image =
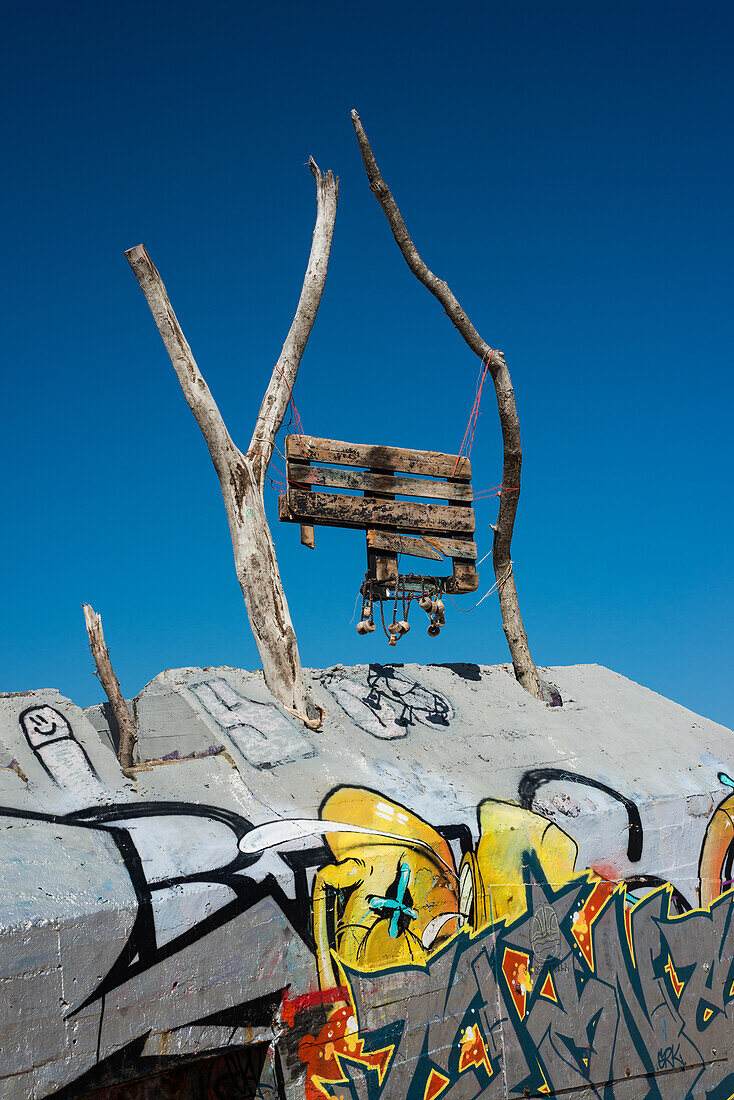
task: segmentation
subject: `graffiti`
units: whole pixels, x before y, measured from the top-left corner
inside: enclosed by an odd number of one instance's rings
[[[286,718],[275,704],[257,702],[241,695],[225,680],[217,678],[189,686],[190,690],[249,764],[258,769],[271,768],[285,762],[313,755],[314,750],[304,735]]]
[[[556,958],[559,954],[560,946],[560,931],[555,911],[551,906],[543,905],[538,908],[533,917],[530,930],[530,941],[534,957],[538,962],[550,957]]]
[[[660,1070],[668,1068],[673,1069],[678,1065],[682,1067],[686,1064],[680,1054],[680,1042],[674,1046],[672,1045],[658,1051],[657,1058],[657,1069]]]
[[[630,862],[635,863],[641,859],[643,847],[643,834],[639,811],[633,801],[598,780],[561,769],[548,767],[529,769],[523,774],[518,787],[518,799],[521,806],[528,810],[532,809],[538,789],[543,785],[556,780],[588,786],[608,795],[622,804],[627,812],[629,825],[627,855]]]
[[[369,665],[366,685],[336,670],[322,676],[321,683],[355,724],[374,737],[384,740],[392,740],[406,737],[411,726],[418,723],[435,728],[447,727],[454,717],[454,710],[448,698],[440,693],[426,688],[403,673],[390,666]]]
[[[322,829],[332,860],[316,874],[313,893],[313,930],[321,986],[340,997],[318,1030],[298,1037],[298,1055],[306,1070],[306,1100],[341,1097],[422,1100],[442,1096],[542,1095],[595,1083],[607,1089],[627,1077],[656,1078],[655,1096],[674,1100],[705,1084],[706,1096],[730,1095],[732,1085],[715,1053],[734,1012],[734,893],[729,889],[708,908],[676,914],[671,887],[658,886],[640,900],[630,898],[625,883],[614,883],[575,869],[576,843],[554,824],[515,804],[488,799],[478,809],[480,838],[475,848],[464,852],[458,870],[451,846],[437,829],[378,793],[359,788],[339,788],[322,804]],[[287,1026],[299,1015],[296,1007],[285,1020]]]
[[[0,1013],[19,1005],[18,1038],[37,997],[45,1031],[58,1017],[64,1038],[91,1029],[91,1053],[75,1056],[64,1087],[36,1085],[32,1094],[67,1100],[139,1075],[166,1074],[203,1052],[211,1059],[201,1072],[207,1100],[239,1096],[275,1100],[440,1100],[565,1094],[613,1099],[618,1082],[636,1082],[618,1094],[660,1100],[730,1100],[734,1077],[727,1060],[734,1002],[734,782],[718,772],[725,794],[710,800],[689,860],[693,879],[686,893],[656,876],[644,807],[600,780],[553,766],[514,771],[507,786],[517,800],[484,797],[462,818],[460,801],[435,799],[438,772],[413,786],[390,779],[389,792],[329,781],[300,816],[272,813],[221,759],[196,762],[238,785],[234,808],[217,805],[216,784],[206,801],[143,797],[106,785],[104,764],[59,708],[44,704],[13,712],[25,784],[19,805],[0,808],[4,913],[32,915],[39,935],[48,925],[59,951],[34,980],[21,956]],[[361,730],[387,741],[406,737],[416,724],[445,731],[455,717],[452,702],[392,667],[371,666],[366,684],[337,672],[322,676],[323,685]],[[247,699],[221,678],[198,681],[186,689],[239,758],[257,772],[313,757],[312,743],[272,704]],[[579,818],[561,810],[563,827],[544,813],[539,791],[551,783],[590,788],[613,802],[629,864],[617,879],[579,863]],[[89,938],[63,946],[54,901],[86,879]],[[383,749],[387,763],[373,766],[373,784],[387,775],[409,777],[421,761],[400,762],[406,743]],[[60,876],[56,897],[38,877],[38,852]],[[29,809],[41,781],[53,799]],[[449,820],[431,821],[424,807],[437,805]],[[204,1011],[196,1002],[203,986],[212,996]],[[155,1033],[145,1012],[156,1001]],[[277,787],[283,772],[266,778]]]
[[[19,721],[28,743],[35,757],[54,784],[66,793],[76,806],[84,806],[107,801],[109,796],[83,748],[74,737],[68,721],[58,710],[49,706],[27,708],[20,714]]]
[[[96,1067],[86,1072],[82,1051],[76,1052],[77,1082],[68,1097],[80,1095],[84,1087],[111,1087],[123,1068],[128,1076],[132,1066],[157,1068],[145,1045],[149,1028],[141,1021],[140,1045],[123,1044],[124,1057],[102,1057],[101,1043],[113,1043],[114,1028],[122,1024],[122,1034],[127,1040],[129,1027],[114,1006],[125,1002],[123,991],[150,972],[165,973],[166,961],[189,954],[194,945],[224,929],[266,901],[296,928],[303,928],[303,915],[266,867],[254,878],[248,872],[256,858],[241,851],[238,843],[253,829],[250,820],[221,806],[165,800],[120,802],[105,786],[65,716],[56,708],[47,706],[25,709],[18,719],[29,748],[61,800],[75,805],[64,812],[0,807],[0,836],[3,846],[3,924],[13,926],[14,914],[26,912],[44,920],[41,898],[55,897],[35,872],[39,851],[56,870],[62,890],[84,892],[88,865],[94,868],[93,899],[102,910],[114,899],[124,912],[90,954],[89,965],[82,965],[65,978],[64,995],[54,997],[62,1035],[85,1025],[84,1021],[96,1019]],[[254,1028],[271,1035],[282,995],[282,981],[271,995],[238,1005],[230,1001],[203,1020],[191,1019],[193,1002],[174,980],[168,993],[172,1024],[184,1011],[182,1041],[199,1030],[206,1044],[216,1047],[251,1040]],[[17,1031],[4,1033],[2,1048],[11,1050],[24,1030],[39,1044],[49,1041],[14,1016],[34,986],[29,980],[10,978],[1,983],[7,999],[0,1023]],[[58,942],[53,959],[58,970],[80,931],[71,927]],[[252,1091],[236,1092],[230,1082],[227,1095],[252,1096]],[[99,926],[101,913],[84,916]],[[45,923],[56,918],[52,903]],[[42,970],[37,988],[46,989]],[[14,954],[4,960],[12,967]]]
[[[724,891],[734,886],[734,793],[725,798],[716,809],[707,830],[706,838],[702,847],[699,868],[700,887],[698,892],[701,905],[709,904]],[[719,782],[728,787],[734,787],[734,782],[726,773],[720,772],[718,776]]]
[[[296,927],[300,924],[292,901],[269,873],[256,880],[244,873],[259,857],[242,851],[240,843],[253,827],[250,821],[218,806],[166,801],[125,803],[113,802],[62,714],[48,706],[24,711],[19,720],[35,753],[43,755],[42,766],[57,786],[75,796],[85,792],[98,803],[62,815],[10,808],[0,809],[0,815],[32,822],[53,824],[57,829],[80,828],[105,836],[112,844],[128,875],[137,904],[136,917],[123,948],[100,982],[69,1010],[71,1016],[127,980],[196,941],[266,897],[272,897]],[[68,779],[69,761],[76,770],[73,782]]]

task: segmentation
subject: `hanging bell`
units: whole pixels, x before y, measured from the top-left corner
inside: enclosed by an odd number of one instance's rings
[[[435,622],[440,626],[445,625],[445,606],[442,599],[438,598],[434,604],[434,608]]]
[[[425,611],[430,614],[432,611],[433,600],[432,600],[431,596],[426,594],[427,595],[422,596],[418,601],[419,606]]]
[[[356,630],[358,634],[363,635],[370,632],[369,627],[371,626],[367,620],[362,620],[356,625]],[[371,628],[374,629],[374,624]]]
[[[440,628],[437,624],[432,621],[427,630],[427,634],[431,637],[437,637],[440,633]]]
[[[397,622],[396,624],[400,629],[401,635],[407,634],[410,629],[410,625],[406,619]]]
[[[396,634],[391,634],[388,641],[388,645],[392,647],[397,645],[398,635]]]
[[[364,633],[371,633],[375,631],[375,626],[374,622],[371,617],[367,620],[364,620],[364,624],[365,628]]]

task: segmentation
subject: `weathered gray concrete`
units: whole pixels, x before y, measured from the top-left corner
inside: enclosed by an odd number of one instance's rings
[[[322,730],[310,731],[272,701],[259,674],[230,668],[170,670],[157,676],[131,704],[139,731],[140,766],[131,780],[120,773],[103,707],[84,712],[50,689],[0,699],[0,1100],[79,1094],[113,1078],[120,1051],[146,1071],[166,1058],[266,1041],[272,1044],[265,1096],[387,1098],[501,1096],[544,1093],[542,1065],[550,1092],[574,1087],[572,1095],[729,1097],[734,975],[727,809],[734,758],[733,733],[597,665],[546,669],[541,675],[561,692],[562,708],[536,702],[519,687],[506,666],[341,666],[307,673],[314,696],[327,712]],[[462,911],[456,882],[463,851],[485,859],[484,885],[491,908],[514,890],[505,922],[477,914]],[[719,902],[696,914],[703,852],[719,860]],[[362,890],[364,943],[353,951],[339,929],[341,906],[355,904]],[[420,854],[449,844],[431,894],[419,894]],[[342,858],[322,815],[357,834]],[[572,930],[595,919],[593,962]],[[487,803],[499,823],[479,836],[478,807]],[[358,888],[338,875],[358,866],[375,885]],[[574,848],[576,877],[549,878]],[[522,982],[501,970],[528,959]],[[338,818],[323,804],[334,791],[342,809]],[[637,948],[632,961],[624,921]],[[367,834],[383,828],[381,847]],[[319,954],[319,928],[329,941]]]

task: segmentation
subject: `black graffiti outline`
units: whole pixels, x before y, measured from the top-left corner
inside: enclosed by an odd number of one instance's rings
[[[543,767],[525,770],[518,784],[518,796],[521,807],[531,811],[538,790],[542,785],[554,781],[564,781],[589,786],[609,795],[624,806],[627,813],[629,826],[628,833],[627,858],[632,864],[640,861],[643,849],[643,829],[639,810],[633,801],[614,789],[598,780],[555,767]]]
[[[131,881],[138,907],[132,929],[122,950],[100,982],[81,1003],[66,1014],[69,1019],[90,1004],[144,971],[187,948],[269,896],[296,932],[311,951],[313,942],[303,923],[303,902],[291,900],[271,873],[259,881],[239,873],[260,859],[259,853],[248,855],[239,851],[227,865],[215,869],[172,876],[150,885],[145,877],[142,861],[129,832],[121,821],[162,816],[193,816],[217,820],[231,826],[238,841],[254,827],[251,822],[233,811],[203,804],[160,801],[134,804],[118,803],[58,814],[0,806],[0,815],[54,824],[75,826],[103,832],[114,841]],[[191,882],[217,883],[230,888],[236,896],[232,900],[189,929],[159,947],[156,942],[152,900],[155,891]]]
[[[39,750],[50,745],[66,742],[76,745],[86,761],[90,771],[97,780],[104,782],[92,763],[84,747],[78,739],[71,726],[69,719],[60,711],[49,704],[36,704],[23,710],[18,716],[18,721],[34,758],[53,781],[55,786],[59,785],[57,777],[46,763]],[[23,720],[30,712],[48,708],[65,721],[68,732],[50,738],[38,746],[33,746]]]
[[[669,886],[671,893],[671,899],[678,913],[682,914],[691,910],[692,906],[683,893],[668,880],[651,874],[629,876],[625,881],[626,888],[630,891],[642,889],[656,888],[662,886]]]
[[[396,740],[407,737],[409,730],[419,723],[430,728],[448,728],[455,714],[451,701],[441,693],[434,690],[398,671],[403,666],[372,664],[368,665],[365,696],[360,700],[367,708],[382,727],[387,726],[379,713],[383,700],[397,710],[402,706],[402,710],[395,719],[395,724],[404,731],[400,734],[389,739]],[[360,686],[357,681],[334,670],[330,670],[321,676],[320,683],[332,696],[344,712],[349,714],[328,686],[331,681],[340,677]],[[418,689],[433,698],[433,709],[429,710],[423,704],[411,702],[409,696]],[[360,729],[372,736],[377,736],[352,716],[347,716]],[[389,685],[391,680],[406,687],[404,694]],[[379,687],[381,680],[385,687]]]

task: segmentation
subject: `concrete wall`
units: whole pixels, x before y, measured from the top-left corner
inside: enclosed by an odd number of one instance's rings
[[[268,1052],[256,1092],[241,1073],[218,1082],[200,1071],[202,1096],[383,1100],[561,1095],[727,1099],[734,1093],[732,1046],[734,1006],[734,746],[730,732],[596,665],[544,670],[554,707],[531,700],[504,667],[454,666],[340,667],[310,674],[315,695],[328,713],[323,729],[312,733],[271,701],[260,675],[230,668],[163,672],[131,703],[140,733],[140,764],[131,780],[120,774],[105,708],[82,711],[51,689],[0,699],[0,1100],[103,1095],[113,1085],[224,1051],[236,1059],[263,1043]]]

